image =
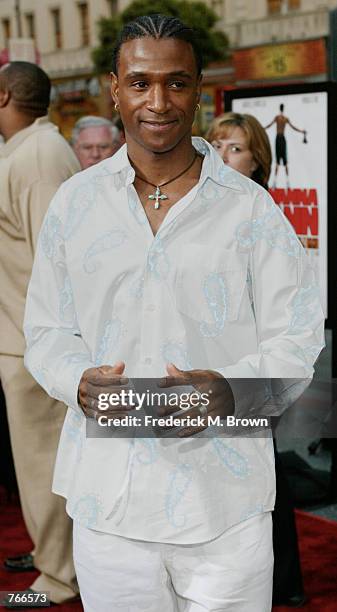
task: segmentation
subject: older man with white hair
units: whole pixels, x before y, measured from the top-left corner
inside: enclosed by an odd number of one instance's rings
[[[113,125],[111,121],[102,117],[92,116],[84,116],[77,121],[73,129],[72,136],[72,143],[73,149],[79,160],[82,170],[94,165],[102,160],[112,156],[118,150],[122,143],[120,137],[120,133],[117,127]]]

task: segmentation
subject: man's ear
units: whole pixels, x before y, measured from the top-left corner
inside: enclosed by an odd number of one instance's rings
[[[0,108],[3,108],[7,106],[11,98],[10,93],[8,90],[1,90],[0,88]]]
[[[118,85],[118,78],[116,74],[112,72],[110,73],[111,81],[111,90],[110,88],[112,98],[114,102],[114,103],[118,105],[119,102],[118,97],[119,90]]]
[[[200,74],[197,78],[197,103],[200,103],[201,95],[202,86],[203,74]]]

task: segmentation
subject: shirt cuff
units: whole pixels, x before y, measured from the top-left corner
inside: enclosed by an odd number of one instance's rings
[[[62,372],[53,376],[54,384],[56,380],[61,382],[57,384],[57,388],[50,388],[49,394],[58,399],[77,412],[83,414],[82,409],[78,403],[78,387],[84,371],[90,368],[96,367],[94,363],[88,360],[75,363],[73,363],[70,356],[68,360],[68,368],[62,368]]]
[[[231,388],[234,399],[234,416],[240,418],[254,414],[266,414],[264,410],[272,398],[270,379],[246,378],[229,378],[226,375],[226,368],[215,370],[219,373],[226,379]]]

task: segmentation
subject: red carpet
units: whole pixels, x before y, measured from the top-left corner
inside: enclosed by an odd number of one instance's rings
[[[17,504],[0,505],[0,591],[15,590],[23,590],[29,587],[37,576],[37,572],[11,573],[3,569],[3,561],[7,556],[11,556],[31,550],[31,542],[24,525],[20,509]],[[55,607],[49,608],[58,612],[83,612],[83,608],[80,602],[64,604]],[[32,610],[41,610],[41,608],[29,608]],[[0,606],[0,610],[5,609]]]
[[[337,521],[331,521],[296,510],[302,568],[304,579],[305,590],[309,600],[308,604],[299,609],[304,612],[337,612]],[[289,612],[292,608],[280,607],[275,607],[274,612]]]
[[[298,511],[297,517],[303,573],[306,592],[310,600],[308,604],[300,609],[304,612],[337,612],[337,522],[323,519]],[[23,590],[31,584],[35,576],[35,572],[19,574],[9,573],[2,569],[2,562],[5,557],[29,550],[30,544],[22,519],[20,510],[16,504],[0,505],[0,590]],[[84,612],[80,603],[73,603],[61,605],[55,608],[58,612]],[[290,608],[276,607],[273,612],[289,612]]]

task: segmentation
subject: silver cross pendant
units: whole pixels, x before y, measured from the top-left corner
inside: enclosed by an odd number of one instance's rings
[[[160,200],[162,200],[169,199],[167,198],[169,197],[164,194],[162,194],[159,186],[157,186],[154,194],[149,195],[148,198],[148,199],[153,200],[155,200],[155,205],[154,207],[156,210],[159,209],[160,205]]]

